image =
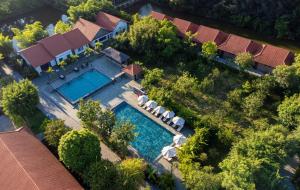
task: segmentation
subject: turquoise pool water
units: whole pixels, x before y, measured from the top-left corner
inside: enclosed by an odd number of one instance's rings
[[[87,96],[106,85],[111,82],[111,79],[103,74],[95,70],[90,70],[75,78],[61,86],[56,90],[66,99],[70,102],[75,104],[78,100]]]
[[[136,149],[141,156],[148,161],[153,162],[160,154],[163,147],[172,144],[173,138],[173,134],[155,122],[139,111],[128,104],[123,102],[114,109],[116,115],[117,121],[128,121],[136,126],[135,132],[137,133],[137,136],[133,142],[131,142],[132,147]]]

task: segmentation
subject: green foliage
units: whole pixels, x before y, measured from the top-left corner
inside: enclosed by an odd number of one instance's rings
[[[144,161],[140,159],[128,159],[122,161],[119,166],[119,170],[121,173],[122,188],[125,189],[135,190],[139,189],[139,186],[143,183],[144,179],[144,172],[146,168],[146,165]]]
[[[209,59],[213,59],[217,54],[217,50],[218,50],[217,46],[215,42],[205,42],[204,44],[203,42],[202,48],[202,52],[203,56]]]
[[[152,87],[148,93],[149,98],[155,100],[159,105],[163,105],[167,106],[171,104],[172,100],[172,90],[167,89],[162,87],[163,88]]]
[[[87,170],[85,170],[84,175],[84,179],[85,183],[89,186],[91,190],[99,190],[103,189],[120,190],[122,185],[120,179],[119,173],[116,167],[110,162],[106,160],[101,160],[99,161],[95,161],[97,162],[91,164]]]
[[[84,54],[86,57],[89,57],[93,55],[94,54],[94,50],[91,48],[89,47],[85,49]]]
[[[134,132],[135,126],[129,122],[124,121],[124,122],[119,123],[121,122],[116,123],[116,126],[113,128],[112,133],[110,138],[110,142],[114,150],[115,150],[123,155],[125,155],[127,152],[127,147],[129,146],[130,142],[133,142],[137,133]]]
[[[4,36],[1,32],[0,35],[0,53],[3,57],[4,58],[10,57],[9,56],[13,51],[12,42],[10,38],[8,37],[10,36]],[[1,57],[0,59],[1,61]]]
[[[63,120],[49,120],[44,124],[45,126],[45,130],[44,135],[47,142],[50,145],[57,148],[59,144],[60,138],[65,134],[71,130],[70,128],[66,127]]]
[[[34,44],[38,41],[48,36],[48,35],[47,31],[43,29],[42,23],[38,21],[37,21],[32,24],[26,24],[23,30],[21,30],[17,28],[12,28],[12,30],[14,34],[14,38],[18,41],[18,45],[22,48],[25,48],[30,46]]]
[[[54,29],[55,33],[57,33],[62,34],[67,32],[71,30],[72,30],[72,25],[68,23],[64,23],[63,21],[59,20],[56,24]]]
[[[282,123],[283,124],[290,127],[295,127],[300,125],[300,94],[296,94],[290,97],[286,97],[282,103],[278,106],[278,112],[279,118]]]
[[[156,85],[162,78],[164,73],[165,72],[161,69],[156,68],[151,70],[146,70],[145,73],[144,78],[141,83],[143,87],[148,88],[146,89],[150,89],[153,85]]]
[[[74,130],[67,133],[61,137],[58,148],[59,159],[70,169],[80,174],[84,172],[89,165],[101,159],[101,153],[100,142],[97,136],[89,131],[85,129],[78,131]]]
[[[235,61],[235,62],[242,70],[251,68],[254,64],[253,58],[252,54],[248,52],[243,52],[245,53],[241,53],[236,56]]]
[[[94,50],[98,52],[99,54],[102,50],[103,44],[100,42],[96,42],[95,45]]]
[[[287,143],[289,139],[287,138],[288,130],[280,126],[274,126],[273,128],[263,131],[250,132],[246,137],[233,146],[228,157],[219,164],[222,170],[222,178],[223,176],[222,186],[227,189],[278,189],[279,185],[283,178],[278,173],[280,166],[284,161],[287,156]]]
[[[194,77],[192,77],[189,73],[185,72],[184,72],[177,80],[173,87],[175,91],[183,95],[192,94],[190,93],[198,89],[198,80]]]
[[[266,98],[265,94],[262,93],[258,91],[258,92],[251,93],[250,95],[245,98],[242,106],[244,111],[247,115],[251,117],[255,117],[259,116],[261,109],[264,104],[264,99]]]
[[[109,110],[105,110],[101,108],[100,103],[101,102],[90,100],[85,101],[81,100],[79,104],[79,110],[77,113],[78,117],[82,120],[83,126],[97,133],[101,137],[105,140],[108,140],[111,134],[115,124],[115,116],[113,112]]]
[[[113,12],[111,11],[115,9],[114,8],[111,1],[105,0],[86,0],[88,1],[84,1],[79,4],[77,2],[74,6],[72,5],[70,6],[67,12],[71,21],[76,22],[80,17],[85,19],[93,21],[98,12],[100,11]]]
[[[39,103],[39,97],[37,88],[33,85],[31,81],[30,81],[26,79],[24,80],[19,81],[21,82],[14,82],[2,88],[2,96],[1,105],[5,114],[12,118],[19,117],[25,119],[31,116],[35,113],[36,107]]]
[[[159,182],[158,187],[162,190],[175,190],[175,185],[173,175],[170,173],[163,173],[159,178]]]

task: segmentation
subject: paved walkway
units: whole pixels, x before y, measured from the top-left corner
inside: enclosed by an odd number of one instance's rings
[[[4,115],[0,115],[0,132],[4,132],[11,131],[15,130],[15,129],[11,121],[8,117]]]
[[[46,115],[51,115],[55,117],[56,118],[64,120],[66,125],[71,128],[77,130],[81,128],[79,119],[75,116],[77,119],[74,119],[74,116],[70,116],[68,112],[60,107],[61,106],[57,106],[55,102],[40,91],[39,96],[40,94],[40,105],[38,106],[41,111]],[[120,161],[120,157],[116,154],[104,144],[101,141],[101,153],[103,158],[113,162]],[[3,69],[3,71],[8,75],[10,75],[16,80],[18,81],[24,78],[18,73],[12,70],[9,66],[5,65],[4,64]]]

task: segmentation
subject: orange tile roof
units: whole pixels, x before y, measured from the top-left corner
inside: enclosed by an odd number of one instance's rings
[[[157,12],[155,11],[151,11],[151,16],[157,20],[162,20],[166,19],[170,21],[171,21],[175,18],[173,18],[162,13]]]
[[[47,63],[54,59],[55,58],[51,55],[49,53],[41,44],[38,44],[34,45],[21,51],[20,53],[26,60],[26,61],[30,62],[30,63],[33,67],[37,67]]]
[[[121,19],[117,17],[103,12],[99,12],[96,17],[96,24],[105,29],[110,30],[108,31],[113,31],[114,29],[117,25],[122,19]]]
[[[196,33],[199,26],[193,23],[182,19],[176,18],[175,17],[172,21],[172,22],[176,27],[178,31],[178,34],[183,37],[184,37],[187,32]]]
[[[219,46],[219,49],[225,52],[230,53],[234,55],[238,55],[240,53],[245,52],[249,52],[255,55],[260,52],[263,48],[263,46],[262,45],[251,40],[246,38],[231,34],[225,42]]]
[[[195,40],[197,42],[202,44],[209,41],[214,42],[218,45],[219,45],[226,41],[226,40],[229,36],[230,35],[226,33],[221,31],[220,30],[205,26],[201,25],[200,25],[196,33]]]
[[[123,71],[132,76],[139,74],[143,71],[143,70],[140,65],[135,64],[131,64],[129,65],[123,69]]]
[[[96,24],[93,23],[84,19],[81,18],[75,23],[74,28],[78,28],[86,37],[89,41],[93,41],[93,39],[94,39],[101,28],[101,27]]]
[[[26,130],[22,129],[21,130],[10,132],[0,133],[0,155],[1,159],[0,166],[0,181],[1,187],[7,190],[81,190],[83,189],[75,179],[43,144]]]
[[[49,37],[43,39],[38,42],[39,44],[43,45],[46,50],[54,57],[62,53],[71,49],[72,49],[72,47],[68,41],[63,37],[64,36],[60,34],[56,34]]]
[[[274,68],[277,66],[282,65],[287,65],[291,64],[294,60],[294,55],[289,50],[277,47],[270,45],[266,45],[262,51],[261,53],[254,57],[254,61],[258,63],[266,65],[271,67]]]
[[[63,36],[69,43],[70,45],[71,43],[72,49],[77,49],[85,45],[90,43],[90,42],[79,29],[74,29],[70,31],[63,34]]]

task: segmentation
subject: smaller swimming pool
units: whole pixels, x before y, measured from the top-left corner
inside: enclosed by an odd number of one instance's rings
[[[98,71],[94,69],[88,71],[77,77],[57,88],[57,91],[67,100],[73,104],[78,102],[81,98],[84,98],[88,96],[92,93],[100,89],[111,82],[112,80],[108,77]]]
[[[169,131],[161,126],[133,107],[127,103],[123,102],[114,109],[116,115],[117,121],[128,121],[136,126],[135,132],[137,133],[137,136],[133,142],[131,142],[131,146],[137,150],[139,154],[146,160],[152,162],[160,155],[163,147],[167,146],[172,144],[174,135]]]

